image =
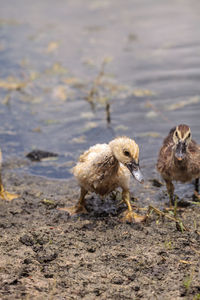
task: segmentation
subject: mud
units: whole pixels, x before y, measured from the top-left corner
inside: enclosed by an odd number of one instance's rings
[[[189,231],[182,232],[175,222],[166,218],[159,218],[157,214],[152,213],[145,224],[127,224],[120,221],[125,207],[112,196],[102,201],[92,194],[87,197],[87,202],[89,213],[85,216],[69,217],[68,213],[57,209],[61,207],[71,205],[77,201],[79,191],[74,180],[65,181],[61,180],[52,180],[24,174],[18,174],[9,167],[3,173],[4,184],[7,190],[17,192],[21,197],[9,203],[0,199],[0,299],[56,299],[60,300],[71,299],[199,299],[200,291],[199,271],[200,263],[200,206],[192,204],[185,208],[179,208],[177,214]],[[154,187],[155,183],[149,182],[149,205],[161,193],[165,194],[164,186]],[[135,199],[135,204],[139,207],[147,207],[144,200]],[[167,197],[163,197],[159,205],[165,205]],[[147,211],[138,210],[142,215]],[[155,188],[155,192],[150,193]]]

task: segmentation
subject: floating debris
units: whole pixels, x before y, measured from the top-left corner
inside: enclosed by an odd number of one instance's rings
[[[48,120],[44,120],[44,124],[48,126],[50,125],[54,125],[59,123],[59,121],[54,119],[46,119]]]
[[[41,133],[42,131],[40,127],[35,127],[37,128],[33,128],[32,131],[32,132]]]
[[[70,78],[66,78],[62,80],[64,83],[70,86],[73,86],[77,88],[81,88],[85,86],[85,84],[81,79],[74,77],[68,77]]]
[[[80,113],[80,116],[85,119],[90,119],[94,117],[94,113],[92,111],[90,112],[86,112]]]
[[[67,100],[67,94],[66,87],[64,86],[60,86],[62,85],[58,86],[54,89],[53,94],[55,97],[63,101]]]
[[[10,90],[19,90],[23,88],[27,85],[27,82],[19,81],[18,79],[10,77],[11,78],[7,78],[7,80],[4,80],[0,79],[0,88]]]
[[[58,61],[57,63],[55,63],[49,68],[44,72],[49,75],[65,74],[68,72],[67,68],[63,67],[62,64],[61,65]]]
[[[156,118],[158,115],[158,113],[152,110],[150,111],[147,113],[146,112],[146,117],[149,118]]]
[[[49,53],[55,52],[58,48],[59,47],[59,43],[57,42],[50,42],[48,45],[46,52]]]
[[[72,141],[74,143],[85,143],[86,141],[86,136],[82,135],[83,136],[73,138]]]
[[[39,78],[41,75],[39,72],[35,71],[30,71],[30,76],[29,77],[30,81],[33,81]]]
[[[133,95],[137,97],[154,96],[156,94],[152,91],[147,89],[136,89],[133,91]]]
[[[84,130],[85,131],[87,131],[98,127],[98,124],[95,122],[87,122],[85,127]]]
[[[115,129],[118,131],[122,130],[120,131],[126,131],[130,128],[129,127],[121,124],[121,125],[116,126]]]
[[[170,111],[179,109],[189,105],[199,103],[200,101],[200,96],[197,96],[193,97],[189,98],[191,99],[181,101],[170,105],[167,107],[167,111],[168,110]]]
[[[39,161],[51,159],[59,156],[58,155],[58,154],[46,151],[40,150],[34,150],[32,151],[25,156],[32,161]]]
[[[161,136],[160,133],[156,132],[145,132],[138,135],[141,137],[148,137],[159,138]]]

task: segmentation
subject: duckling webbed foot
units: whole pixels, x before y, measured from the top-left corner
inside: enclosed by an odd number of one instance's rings
[[[0,192],[0,196],[3,200],[10,201],[15,200],[13,199],[19,198],[19,195],[17,194],[13,194],[6,191],[2,192]]]
[[[0,198],[2,198],[4,200],[8,201],[12,201],[14,199],[19,198],[19,195],[12,193],[8,193],[10,192],[5,191],[3,185],[0,185]]]
[[[67,207],[59,208],[59,210],[67,211],[71,217],[72,216],[78,214],[87,214],[88,212],[84,205],[73,205],[75,206]]]
[[[145,216],[139,215],[132,211],[127,211],[125,215],[122,219],[123,222],[127,222],[130,223],[135,222],[137,223],[144,222],[147,218],[146,214]]]
[[[81,191],[79,200],[77,204],[73,206],[69,207],[59,208],[59,210],[67,211],[68,212],[70,216],[77,214],[84,214],[88,213],[88,212],[85,206],[85,197],[87,193],[87,191],[83,188],[81,186]]]
[[[138,223],[141,222],[145,221],[147,217],[148,216],[143,216],[139,215],[134,212],[130,203],[130,195],[129,191],[125,190],[123,190],[122,195],[123,201],[127,204],[128,208],[128,209],[125,215],[122,219],[122,221],[129,222],[129,223],[134,222]]]

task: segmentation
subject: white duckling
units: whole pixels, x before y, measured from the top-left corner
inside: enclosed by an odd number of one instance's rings
[[[78,181],[81,188],[80,198],[77,204],[73,207],[65,208],[70,214],[83,213],[87,212],[85,205],[85,196],[90,191],[103,196],[111,192],[118,187],[122,187],[122,195],[123,201],[128,205],[128,211],[123,219],[130,222],[134,220],[138,222],[144,220],[144,217],[138,216],[133,211],[130,201],[130,193],[129,189],[130,181],[130,173],[141,183],[143,183],[143,176],[140,170],[139,163],[139,148],[135,141],[127,137],[117,137],[108,144],[97,144],[91,147],[81,155],[77,164],[73,169],[75,177]]]
[[[10,201],[14,199],[20,197],[16,194],[13,194],[6,191],[4,189],[2,181],[1,173],[2,157],[2,153],[0,148],[0,197],[4,200]]]

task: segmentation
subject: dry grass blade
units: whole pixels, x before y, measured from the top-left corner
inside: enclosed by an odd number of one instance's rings
[[[195,248],[191,246],[191,249],[196,253],[200,255],[200,251],[195,249]]]
[[[189,230],[183,223],[183,222],[175,217],[172,216],[166,213],[151,205],[150,204],[148,210],[147,214],[147,218],[151,213],[153,211],[160,216],[168,218],[170,220],[175,222],[177,226],[177,230],[178,229],[182,231],[189,231]]]
[[[179,260],[180,264],[181,263],[192,265],[196,263],[188,261],[183,260]]]

